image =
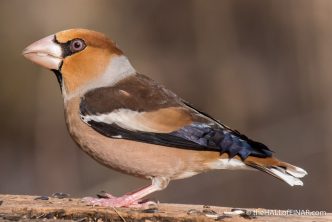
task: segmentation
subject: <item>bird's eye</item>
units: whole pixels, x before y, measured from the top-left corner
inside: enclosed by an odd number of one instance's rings
[[[84,41],[80,39],[75,39],[71,41],[70,44],[70,51],[74,53],[75,52],[77,52],[83,50],[86,46]]]

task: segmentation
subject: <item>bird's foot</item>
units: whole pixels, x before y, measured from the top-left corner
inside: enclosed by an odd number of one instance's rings
[[[154,207],[158,204],[152,201],[142,200],[136,200],[130,195],[125,195],[120,197],[116,197],[110,194],[104,193],[106,194],[103,194],[102,198],[98,198],[88,197],[83,198],[83,201],[87,203],[89,205],[95,206],[114,207],[125,207],[136,208],[145,209],[149,208]]]

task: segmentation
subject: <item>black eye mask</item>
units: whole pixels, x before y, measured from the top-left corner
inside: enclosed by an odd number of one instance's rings
[[[72,40],[67,41],[66,43],[62,43],[57,40],[55,35],[53,41],[57,44],[59,44],[62,50],[62,57],[64,58],[68,56],[70,56],[83,50],[86,48],[86,45],[83,39],[76,38]]]

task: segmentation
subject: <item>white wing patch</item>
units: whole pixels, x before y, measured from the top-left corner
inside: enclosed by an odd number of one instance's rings
[[[155,132],[156,132],[156,129],[151,128],[147,126],[148,125],[144,123],[148,120],[142,115],[146,112],[140,112],[134,111],[127,109],[119,109],[110,113],[104,114],[91,115],[87,115],[81,116],[83,121],[87,123],[90,121],[100,122],[108,124],[115,124],[122,128],[133,131]]]

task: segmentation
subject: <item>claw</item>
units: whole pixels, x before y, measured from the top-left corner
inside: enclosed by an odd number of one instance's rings
[[[124,207],[141,208],[139,209],[146,208],[150,208],[151,204],[154,208],[157,204],[151,201],[143,200],[141,199],[154,192],[161,190],[166,187],[169,181],[169,179],[168,178],[160,177],[153,177],[152,180],[152,184],[150,185],[137,190],[137,191],[129,193],[123,196],[119,197],[115,197],[112,195],[104,192],[100,195],[98,196],[102,198],[90,198],[92,197],[83,198],[83,201],[87,203],[89,205],[97,206],[114,207]]]
[[[100,198],[86,197],[81,200],[89,205],[95,206],[114,207],[127,207],[145,209],[158,206],[157,205],[157,203],[153,202],[154,201],[140,200],[134,200],[131,195],[125,195],[121,197],[114,197],[113,195],[109,194],[106,193],[103,198]]]

